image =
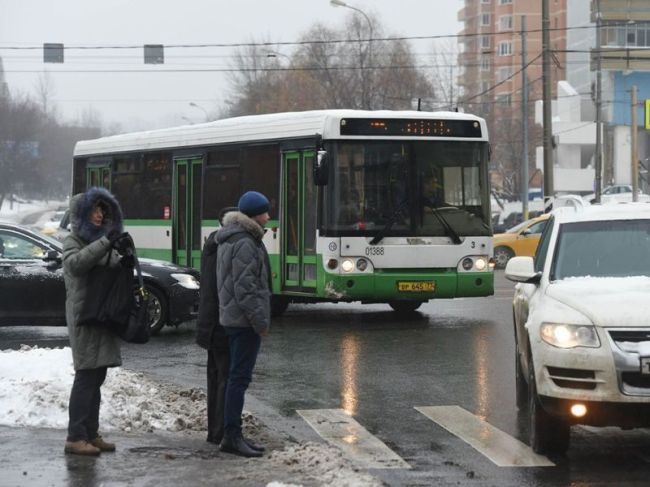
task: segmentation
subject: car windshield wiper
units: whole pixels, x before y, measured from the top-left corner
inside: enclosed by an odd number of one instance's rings
[[[454,244],[458,244],[462,243],[462,241],[457,233],[443,216],[437,207],[433,205],[427,207],[432,209],[433,213],[439,221],[447,234],[452,240]],[[459,208],[453,207],[457,209]]]
[[[396,208],[384,227],[377,233],[369,243],[371,245],[375,245],[381,241],[385,237],[386,233],[390,230],[397,220],[402,214],[403,210],[407,208],[409,203],[408,199],[404,199]]]

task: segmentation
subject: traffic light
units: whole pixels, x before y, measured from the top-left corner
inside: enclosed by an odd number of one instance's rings
[[[164,48],[162,44],[150,44],[148,45],[144,45],[144,64],[164,64]]]
[[[64,63],[64,44],[60,43],[43,43],[43,63]]]
[[[650,99],[646,99],[645,102],[645,128],[646,130],[650,130]]]

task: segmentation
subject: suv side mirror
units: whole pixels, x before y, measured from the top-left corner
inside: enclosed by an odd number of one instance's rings
[[[325,150],[317,150],[317,156],[316,163],[313,168],[313,178],[315,186],[324,186],[328,184],[329,170],[329,159]]]
[[[509,280],[516,282],[537,284],[541,280],[542,272],[536,272],[534,268],[534,261],[532,257],[524,256],[520,257],[514,257],[510,259],[506,265],[505,272],[505,277]]]

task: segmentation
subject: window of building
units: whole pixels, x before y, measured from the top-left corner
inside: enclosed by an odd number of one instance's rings
[[[512,4],[512,0],[499,0],[499,4],[502,5]]]
[[[490,14],[488,13],[483,13],[481,16],[481,26],[489,26],[490,24]]]
[[[481,36],[481,48],[488,49],[486,48],[490,48],[491,44],[491,40],[490,36]]]
[[[481,65],[480,67],[481,71],[489,71],[490,69],[490,60],[489,56],[485,55],[481,56]]]
[[[498,55],[501,56],[508,56],[512,55],[512,42],[510,41],[503,41],[499,43],[498,48]]]
[[[513,73],[513,68],[509,66],[505,67],[502,67],[498,68],[497,73],[497,81],[501,82],[511,77]]]
[[[513,29],[513,19],[512,15],[507,15],[499,17],[499,30],[504,31],[509,31]]]
[[[637,23],[621,25],[616,24],[612,25],[603,25],[602,32],[602,45],[609,47],[650,47],[650,22],[639,22]]]
[[[503,106],[511,106],[512,100],[512,95],[509,93],[500,93],[502,94],[497,94],[496,99],[497,103]]]

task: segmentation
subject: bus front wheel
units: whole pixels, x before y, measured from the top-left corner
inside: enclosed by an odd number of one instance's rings
[[[285,312],[289,305],[289,301],[287,297],[278,295],[271,295],[271,317],[279,317]]]
[[[423,303],[423,301],[401,300],[395,300],[388,303],[391,308],[395,311],[399,313],[411,313],[417,310]]]

